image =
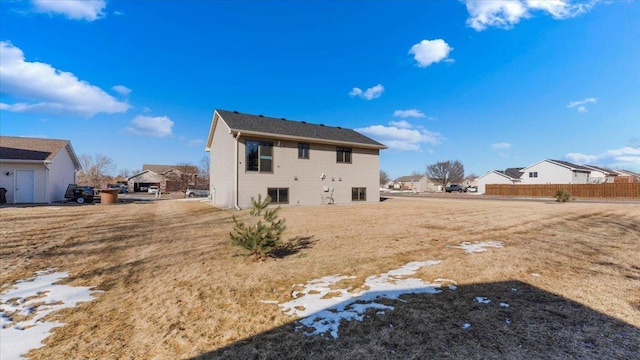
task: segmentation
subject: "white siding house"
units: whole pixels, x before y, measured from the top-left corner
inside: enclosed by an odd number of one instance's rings
[[[613,183],[618,175],[615,171],[596,166],[590,165],[583,165],[583,167],[589,169],[591,172],[589,178],[589,183]]]
[[[251,206],[251,197],[257,198],[259,194],[271,196],[274,203],[297,205],[314,205],[335,203],[368,202],[379,202],[379,152],[385,146],[353,130],[270,117],[215,109],[205,151],[210,151],[210,188],[213,205],[229,208],[245,208]]]
[[[520,178],[522,174],[521,169],[523,168],[509,168],[503,171],[497,170],[490,171],[476,179],[478,188],[478,193],[485,193],[487,184],[517,184],[521,182]]]
[[[51,203],[65,200],[64,196],[68,185],[75,183],[76,173],[80,168],[80,163],[69,141],[64,140],[18,137],[0,136],[0,188],[6,189],[6,202],[11,203]]]
[[[591,170],[575,164],[570,163],[565,161],[545,159],[522,169],[521,184],[584,184],[589,183],[589,179]]]

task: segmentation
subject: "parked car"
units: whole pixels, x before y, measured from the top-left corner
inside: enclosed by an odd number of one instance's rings
[[[205,197],[209,196],[209,190],[189,189],[188,188],[185,192],[185,196],[188,197],[194,197],[198,196],[199,197]]]
[[[149,186],[148,189],[148,193],[153,194],[155,194],[159,192],[160,191],[158,186]]]
[[[75,184],[69,184],[65,194],[65,199],[78,203],[78,204],[89,203],[93,202],[95,193],[93,187],[87,186],[79,186]]]
[[[467,188],[467,192],[478,192],[478,187],[476,186],[471,186]]]
[[[122,184],[112,184],[108,186],[108,189],[117,189],[118,191],[118,193],[123,194],[127,192],[127,186]]]
[[[467,190],[467,188],[461,185],[457,184],[453,184],[448,186],[445,188],[446,193],[457,192],[466,192]]]

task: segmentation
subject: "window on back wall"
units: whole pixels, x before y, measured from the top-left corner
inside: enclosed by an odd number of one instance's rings
[[[273,152],[273,142],[262,142],[250,140],[246,140],[246,171],[268,172],[272,172]]]
[[[267,190],[267,194],[271,197],[272,201],[272,203],[284,204],[288,204],[289,203],[288,192],[289,188],[268,188]]]
[[[338,147],[336,148],[337,162],[338,163],[351,163],[352,161],[352,148]]]
[[[362,187],[356,187],[352,188],[352,201],[366,201],[366,188]]]
[[[298,158],[301,159],[309,159],[309,144],[307,143],[298,143]]]
[[[537,178],[538,176],[538,172],[529,172],[529,177],[532,178]]]

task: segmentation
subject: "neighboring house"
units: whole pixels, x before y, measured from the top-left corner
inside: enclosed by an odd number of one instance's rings
[[[490,171],[476,179],[478,188],[478,193],[485,193],[487,183],[488,184],[511,184],[509,185],[518,184],[521,182],[521,177],[523,173],[520,171],[524,168],[507,168],[505,171],[497,170]]]
[[[76,172],[81,168],[80,163],[69,141],[65,140],[20,137],[0,136],[0,187],[7,189],[6,197],[7,203],[51,203],[65,200],[64,196],[68,185],[76,183]]]
[[[394,189],[401,190],[410,190],[416,192],[436,192],[441,191],[441,186],[435,184],[429,180],[427,176],[423,175],[413,175],[409,176],[404,176],[399,178],[395,180],[394,185]]]
[[[380,197],[379,188],[379,153],[385,146],[351,129],[309,123],[215,109],[205,150],[210,152],[210,182],[212,202],[217,206],[229,208],[246,208],[251,206],[251,198],[269,195],[276,204],[306,205],[360,202],[378,202]]]
[[[147,191],[149,186],[157,186],[163,191],[176,191],[189,186],[194,187],[198,185],[198,167],[189,165],[160,165],[144,164],[141,172],[132,176],[127,179],[129,192]]]
[[[589,183],[613,183],[618,175],[615,171],[601,167],[590,165],[581,165],[585,168],[591,170],[589,178]]]
[[[522,169],[521,184],[584,184],[589,183],[589,179],[591,170],[582,166],[559,160],[555,160],[545,159]]]
[[[617,182],[640,182],[640,174],[627,170],[618,169],[618,170],[613,171],[618,175],[615,180]]]

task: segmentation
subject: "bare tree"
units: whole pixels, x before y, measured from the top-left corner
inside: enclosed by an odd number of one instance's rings
[[[198,180],[200,187],[205,188],[209,188],[210,174],[210,159],[208,155],[206,155],[201,158],[200,162]]]
[[[120,168],[118,176],[124,178],[128,178],[135,175],[139,174],[141,171],[138,169],[134,169],[132,170],[125,168],[121,169]]]
[[[426,171],[426,176],[434,183],[440,185],[444,187],[451,183],[459,183],[463,181],[464,177],[464,167],[461,162],[457,161],[452,161],[438,162],[435,164],[427,166]]]
[[[380,185],[386,185],[390,180],[389,176],[388,175],[385,171],[380,170]]]
[[[478,178],[478,176],[474,173],[472,173],[470,174],[463,179],[466,181],[473,182],[474,180]]]
[[[95,154],[92,156],[87,154],[83,154],[78,157],[82,168],[78,174],[77,181],[79,184],[92,186],[97,188],[104,186],[111,178],[111,174],[115,169],[115,162],[110,158],[105,155],[99,154]]]

